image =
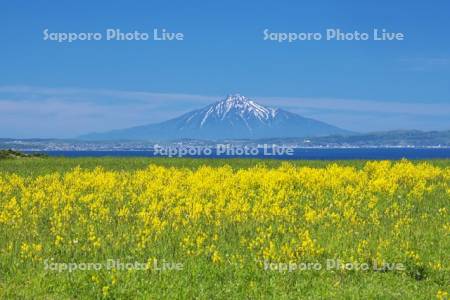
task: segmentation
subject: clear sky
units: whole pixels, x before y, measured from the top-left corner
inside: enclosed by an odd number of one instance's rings
[[[157,122],[221,99],[230,93],[238,92],[263,104],[280,107],[348,129],[359,131],[373,131],[393,129],[408,129],[439,130],[450,129],[450,1],[179,1],[20,1],[0,1],[0,137],[72,137],[83,133]],[[64,43],[43,40],[43,29],[53,32],[103,32],[108,28],[117,28],[124,32],[132,31],[151,32],[155,28],[184,33],[184,41],[79,41]],[[338,28],[346,32],[371,32],[376,28],[405,34],[404,41],[301,41],[290,43],[264,40],[263,29],[273,32],[323,32],[329,28]]]

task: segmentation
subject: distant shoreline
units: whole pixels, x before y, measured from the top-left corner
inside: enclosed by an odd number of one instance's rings
[[[182,157],[187,158],[209,158],[213,159],[242,158],[273,159],[290,160],[339,160],[354,159],[393,160],[405,158],[408,159],[450,159],[450,147],[441,148],[417,147],[402,148],[398,147],[382,148],[294,148],[294,155],[277,155],[273,156],[255,155],[194,155],[176,156],[172,158]],[[168,156],[160,155],[155,155],[151,150],[80,150],[76,151],[72,150],[40,150],[38,151],[22,151],[26,153],[33,153],[38,152],[43,153],[51,157],[137,157],[160,158],[169,158]]]

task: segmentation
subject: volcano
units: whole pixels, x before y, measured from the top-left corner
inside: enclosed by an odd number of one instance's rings
[[[345,135],[351,132],[332,125],[296,114],[282,109],[263,106],[248,98],[238,94],[228,96],[224,99],[200,109],[192,111],[175,118],[159,123],[140,126],[100,133],[92,133],[80,137],[80,139],[93,140],[153,140],[158,141],[184,139],[221,140],[228,139],[250,139],[275,138],[312,137],[334,135]]]

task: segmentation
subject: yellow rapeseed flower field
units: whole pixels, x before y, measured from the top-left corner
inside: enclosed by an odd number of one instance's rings
[[[80,290],[95,298],[138,297],[212,297],[207,287],[215,286],[218,298],[247,295],[256,298],[272,290],[273,294],[287,297],[342,296],[346,286],[367,284],[366,296],[401,296],[400,290],[405,287],[405,298],[447,297],[449,280],[450,230],[450,168],[434,166],[425,162],[415,164],[405,160],[398,162],[368,162],[361,168],[331,163],[324,168],[300,167],[287,163],[275,168],[259,165],[244,169],[204,166],[193,169],[149,165],[146,169],[114,171],[99,167],[92,170],[79,168],[36,176],[0,173],[0,258],[3,296],[23,294],[15,288],[45,286],[48,295],[61,295],[68,298],[76,297]],[[144,269],[99,266],[97,270],[87,263],[102,264],[109,259],[131,262],[146,262]],[[370,284],[376,284],[395,282],[383,295],[379,289],[370,290]],[[64,263],[73,265],[78,270],[67,270]],[[367,268],[356,268],[363,263]],[[332,260],[335,265],[326,267]]]

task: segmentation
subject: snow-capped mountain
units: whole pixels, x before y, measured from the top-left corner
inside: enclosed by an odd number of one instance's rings
[[[280,109],[263,106],[239,94],[235,94],[201,109],[190,112],[173,119],[160,123],[141,126],[101,133],[94,133],[79,137],[83,139],[98,140],[127,139],[132,140],[154,140],[197,139],[215,140],[228,139],[246,139],[269,138],[302,137],[324,136],[338,134],[348,134],[349,132],[331,125]]]
[[[220,101],[216,103],[206,107],[195,114],[191,116],[191,120],[196,115],[201,114],[203,118],[200,124],[201,127],[210,120],[216,118],[222,120],[228,120],[232,117],[238,116],[238,119],[245,121],[248,120],[258,120],[263,123],[275,118],[277,110],[272,108],[267,108],[258,104],[251,100],[239,94],[234,95],[229,95],[224,101]]]

